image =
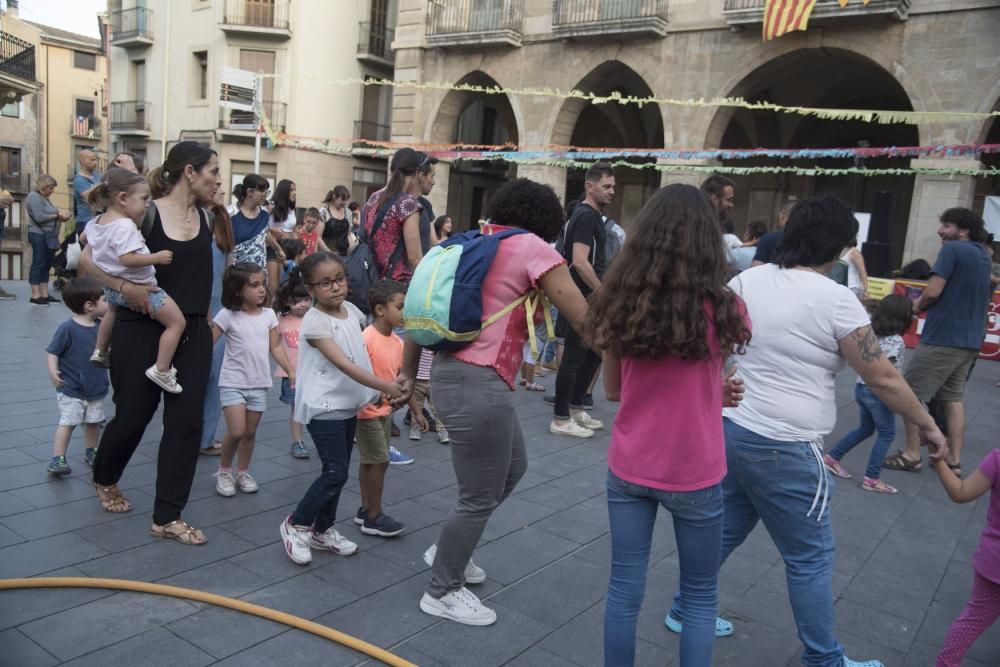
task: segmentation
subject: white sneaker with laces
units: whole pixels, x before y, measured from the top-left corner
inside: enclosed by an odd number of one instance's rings
[[[582,427],[592,430],[604,429],[604,424],[599,420],[594,419],[585,411],[581,411],[573,414],[572,416],[574,421]]]
[[[235,495],[236,491],[236,481],[232,473],[220,470],[213,475],[217,478],[216,486],[216,490],[219,495],[226,497],[231,497]]]
[[[173,366],[167,372],[159,372],[155,364],[145,370],[145,375],[153,382],[169,393],[177,394],[182,392],[182,387],[177,382],[177,371]]]
[[[486,574],[484,570],[473,562],[471,557],[464,571],[464,576],[467,584],[478,584],[486,581]],[[433,544],[424,553],[423,558],[426,564],[432,567],[436,556],[437,546]]]
[[[420,609],[430,615],[455,621],[462,624],[477,626],[486,626],[495,623],[497,617],[495,611],[483,605],[477,596],[464,587],[447,594],[440,599],[436,599],[425,592],[420,602]]]
[[[572,419],[560,424],[554,421],[550,423],[549,432],[554,435],[558,435],[581,438],[589,438],[593,437],[594,433],[591,429],[582,426]]]
[[[415,441],[421,440],[422,433],[419,425],[414,420],[411,424],[409,431],[409,439]]]
[[[336,530],[331,526],[328,530],[322,533],[317,533],[314,531],[310,531],[309,540],[309,545],[313,548],[327,550],[342,556],[348,556],[354,554],[357,550],[357,544],[345,538]]]
[[[236,475],[236,484],[240,491],[244,493],[254,493],[258,491],[259,487],[254,478],[247,472],[241,472]]]
[[[290,559],[297,564],[305,565],[311,562],[310,540],[311,528],[292,525],[290,522],[291,516],[287,516],[280,526],[280,531],[286,552]]]

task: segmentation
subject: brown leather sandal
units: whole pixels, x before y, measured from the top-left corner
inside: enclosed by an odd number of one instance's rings
[[[102,506],[105,511],[112,513],[124,513],[132,511],[132,507],[130,503],[124,496],[116,484],[108,486],[103,486],[95,484],[96,491]]]
[[[191,526],[182,520],[178,519],[161,526],[154,523],[150,530],[150,535],[155,537],[174,540],[186,545],[191,545],[198,546],[206,543],[207,539],[202,531]]]

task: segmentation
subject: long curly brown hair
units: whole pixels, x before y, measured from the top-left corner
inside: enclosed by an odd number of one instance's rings
[[[587,323],[589,332],[597,346],[621,357],[657,359],[667,355],[693,360],[709,359],[706,305],[714,317],[715,335],[724,354],[731,350],[742,353],[751,336],[739,299],[726,285],[729,271],[715,212],[697,187],[674,183],[659,190],[640,212],[621,251],[612,264],[594,296]]]

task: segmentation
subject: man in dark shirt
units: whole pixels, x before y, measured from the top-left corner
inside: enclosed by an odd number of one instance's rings
[[[773,262],[778,249],[783,241],[784,229],[786,223],[790,212],[796,202],[791,201],[784,204],[779,212],[777,230],[764,234],[758,241],[756,247],[757,248],[751,263],[751,267]]]
[[[916,396],[925,403],[937,399],[946,418],[949,449],[946,461],[953,470],[960,472],[961,451],[964,443],[965,413],[962,401],[967,379],[983,343],[991,293],[991,262],[983,244],[986,237],[983,220],[969,209],[952,207],[941,214],[938,234],[942,241],[942,248],[931,271],[931,278],[914,307],[915,314],[927,313],[919,344],[906,370],[905,377]],[[914,424],[906,421],[906,447],[884,460],[883,466],[896,470],[919,471],[921,466],[920,431]]]
[[[569,265],[572,278],[584,296],[588,296],[600,286],[600,280],[606,266],[606,230],[602,214],[614,197],[615,180],[611,166],[606,163],[596,163],[585,174],[585,199],[576,206],[565,229],[563,254]],[[601,362],[600,356],[584,343],[575,330],[567,326],[562,361],[557,374],[554,413],[554,418],[550,425],[550,434],[586,438],[593,437],[593,430],[603,428],[603,423],[591,417],[584,409],[584,399],[589,385]]]

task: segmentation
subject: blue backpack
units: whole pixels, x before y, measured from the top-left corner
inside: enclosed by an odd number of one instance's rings
[[[540,290],[531,290],[498,312],[484,319],[483,312],[482,285],[496,254],[499,244],[504,238],[529,232],[520,228],[492,233],[475,230],[453,236],[431,249],[418,265],[411,280],[404,302],[404,316],[407,333],[418,345],[434,351],[453,351],[461,349],[477,339],[483,329],[502,318],[522,304],[526,304],[529,336],[535,349],[535,327],[533,320],[536,310],[542,308],[550,335],[552,330],[549,309]]]

